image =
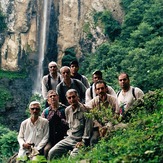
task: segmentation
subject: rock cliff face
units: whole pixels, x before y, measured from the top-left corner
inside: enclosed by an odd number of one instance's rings
[[[79,58],[86,52],[91,52],[95,50],[97,46],[106,41],[106,38],[99,26],[94,26],[93,17],[92,18],[93,13],[105,10],[110,10],[115,19],[122,23],[123,19],[123,13],[120,6],[120,0],[0,0],[0,10],[5,14],[6,18],[7,28],[6,32],[0,34],[0,69],[4,70],[17,71],[27,69],[30,75],[25,79],[18,79],[14,80],[8,79],[0,79],[0,85],[4,85],[10,90],[13,97],[12,101],[8,102],[6,108],[0,108],[0,114],[3,115],[3,120],[2,124],[7,124],[9,128],[18,130],[20,122],[25,118],[25,111],[33,90],[37,86],[41,86],[40,77],[36,81],[36,77],[40,69],[44,69],[44,73],[46,72],[46,68],[49,61],[53,60],[57,61],[59,65],[61,65],[61,61],[66,49],[70,48],[74,49],[78,58]],[[88,33],[84,29],[89,22],[89,32],[92,36],[91,40],[87,38]]]
[[[82,44],[85,44],[85,39],[86,35],[83,30],[83,26],[89,21],[91,32],[94,38],[88,51],[93,51],[98,45],[105,41],[105,37],[101,31],[100,27],[94,27],[92,23],[92,13],[98,11],[102,11],[106,9],[111,11],[114,17],[121,23],[123,18],[123,13],[120,6],[120,0],[63,0],[46,0],[49,4],[48,13],[48,19],[46,31],[45,49],[44,57],[45,65],[51,60],[57,60],[59,64],[61,64],[61,60],[64,55],[64,51],[68,48],[74,48],[78,58],[83,54],[82,48]],[[7,70],[11,70],[15,71],[20,69],[19,63],[24,56],[22,55],[27,55],[27,60],[34,59],[38,60],[40,55],[39,46],[45,46],[41,45],[42,39],[42,22],[44,18],[44,0],[1,0],[0,5],[2,10],[5,14],[7,18],[6,20],[8,28],[4,38],[4,42],[0,49],[1,53],[1,69]]]

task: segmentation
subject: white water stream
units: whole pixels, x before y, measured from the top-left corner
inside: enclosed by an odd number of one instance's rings
[[[41,82],[43,75],[43,63],[46,50],[47,44],[47,34],[49,30],[50,13],[51,9],[51,0],[44,0],[43,7],[43,13],[41,21],[40,35],[39,46],[39,51],[38,55],[39,55],[38,59],[38,63],[37,70],[36,80],[34,84],[33,90],[33,94],[41,94]]]

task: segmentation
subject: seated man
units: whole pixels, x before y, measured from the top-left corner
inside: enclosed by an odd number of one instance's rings
[[[78,147],[89,141],[91,135],[92,129],[92,121],[89,119],[85,118],[84,112],[85,108],[79,101],[79,97],[77,91],[74,89],[69,89],[66,93],[66,97],[70,105],[66,108],[65,113],[66,117],[66,121],[67,121],[69,125],[69,129],[67,132],[67,137],[59,142],[53,147],[50,150],[48,155],[48,159],[51,160],[55,159],[55,158],[67,153],[70,149],[71,151],[71,156],[75,156],[78,152]]]
[[[43,154],[43,149],[46,144],[48,140],[49,134],[49,124],[48,120],[39,116],[41,107],[40,108],[40,103],[36,101],[34,101],[30,103],[29,108],[31,116],[27,119],[22,122],[20,128],[18,136],[18,140],[20,147],[18,154],[18,160],[27,161],[28,157],[31,157],[33,160],[34,158],[32,157],[38,154],[44,155]],[[36,153],[32,156],[31,154],[32,148],[35,152]]]
[[[44,150],[44,154],[47,159],[48,153],[48,152],[50,149],[52,147],[61,140],[63,139],[66,134],[68,127],[68,125],[65,119],[65,107],[64,105],[59,103],[59,97],[55,90],[50,90],[48,91],[47,100],[49,105],[50,106],[43,110],[42,115],[43,118],[47,118],[49,121],[49,138],[48,143],[45,147]]]

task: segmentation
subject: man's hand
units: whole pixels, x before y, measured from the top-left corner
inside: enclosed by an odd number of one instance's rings
[[[81,140],[81,142],[76,142],[78,143],[74,146],[77,148],[79,148],[85,145],[84,144]]]
[[[35,145],[32,143],[24,143],[23,146],[24,149],[26,149],[30,150],[32,145],[33,146]]]

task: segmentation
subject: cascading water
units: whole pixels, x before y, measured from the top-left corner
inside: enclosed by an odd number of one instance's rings
[[[51,0],[44,0],[43,7],[43,13],[41,21],[42,21],[41,24],[40,34],[39,47],[39,55],[38,60],[37,73],[36,77],[38,78],[35,81],[33,89],[33,94],[41,94],[41,82],[43,75],[43,63],[46,50],[47,38],[47,33],[49,29],[49,20],[48,18],[50,17],[51,5]]]

